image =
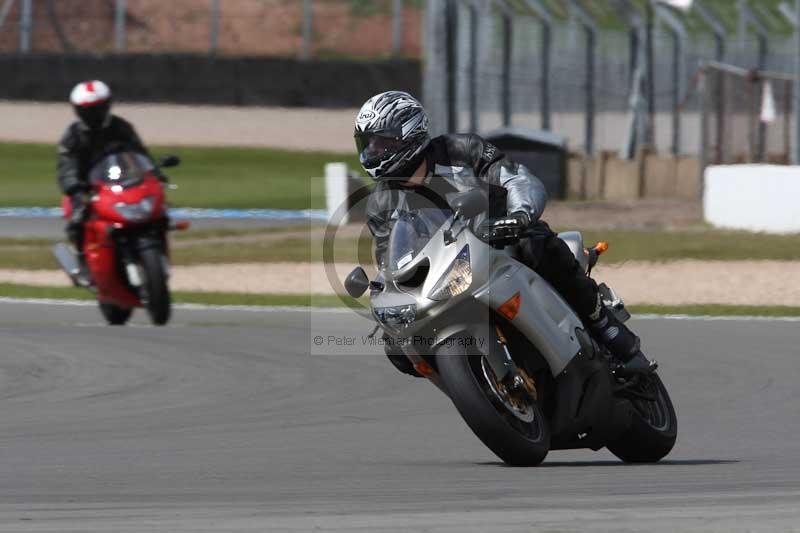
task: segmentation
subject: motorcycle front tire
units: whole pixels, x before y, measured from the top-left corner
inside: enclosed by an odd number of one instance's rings
[[[446,387],[449,396],[464,420],[476,436],[504,462],[513,466],[535,466],[541,463],[549,452],[551,436],[549,426],[537,402],[533,401],[534,421],[537,425],[536,438],[531,438],[525,434],[509,420],[509,414],[491,398],[480,370],[482,355],[468,353],[469,343],[449,342],[442,345],[436,353],[436,360],[439,373]]]
[[[159,326],[166,325],[171,315],[171,297],[168,286],[166,273],[161,251],[154,248],[150,248],[140,251],[141,266],[144,275],[143,283],[145,306],[153,324]]]

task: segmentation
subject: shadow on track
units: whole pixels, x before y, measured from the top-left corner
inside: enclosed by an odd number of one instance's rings
[[[736,464],[740,462],[739,460],[727,459],[703,459],[671,460],[667,459],[654,463],[625,463],[621,461],[608,460],[598,461],[546,461],[534,468],[557,468],[580,467],[619,467],[658,466],[696,466],[713,465]],[[483,466],[491,466],[515,468],[498,461],[492,461],[490,462],[480,462],[475,464]]]

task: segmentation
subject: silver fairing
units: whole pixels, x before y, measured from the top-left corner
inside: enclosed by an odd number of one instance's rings
[[[580,350],[581,346],[575,334],[576,328],[584,328],[579,318],[561,296],[538,274],[513,258],[509,250],[498,250],[481,241],[461,223],[457,222],[453,229],[455,240],[449,244],[445,243],[446,225],[438,230],[412,261],[393,275],[386,271],[385,290],[371,294],[371,303],[376,320],[380,321],[376,310],[414,305],[413,320],[407,323],[383,323],[384,330],[391,336],[400,339],[422,339],[419,343],[406,342],[401,346],[407,355],[428,355],[421,352],[461,332],[467,332],[478,341],[478,348],[482,348],[480,339],[490,339],[489,325],[491,313],[519,292],[521,300],[520,311],[511,323],[536,346],[547,361],[553,375],[559,374]],[[465,292],[441,301],[431,300],[429,296],[440,279],[449,272],[451,264],[468,245],[472,272],[472,282]],[[429,272],[420,286],[414,286],[422,276],[410,276],[427,267]]]

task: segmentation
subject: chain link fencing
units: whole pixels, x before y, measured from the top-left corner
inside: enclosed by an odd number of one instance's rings
[[[179,53],[316,58],[376,58],[396,56],[418,57],[420,53],[422,0],[172,0],[168,2],[157,0],[0,0],[0,54],[29,53]]]
[[[667,155],[698,155],[702,146],[702,101],[696,88],[697,73],[712,61],[730,63],[748,71],[793,72],[796,54],[792,28],[785,19],[766,19],[775,13],[762,8],[744,18],[742,27],[736,29],[735,8],[721,17],[719,1],[695,0],[694,8],[686,13],[656,2],[614,1],[597,2],[530,0],[487,1],[469,0],[429,0],[424,33],[432,37],[426,48],[425,96],[436,131],[487,131],[503,126],[547,129],[567,137],[571,150],[590,155],[608,151],[629,158],[642,147]],[[785,135],[772,126],[763,140],[765,155],[784,151]],[[788,108],[783,84],[772,83],[779,122]],[[748,90],[746,83],[731,84],[726,99]],[[733,113],[741,106],[731,101],[721,113]],[[759,152],[754,147],[751,151],[755,160]],[[757,95],[748,104],[761,101]]]

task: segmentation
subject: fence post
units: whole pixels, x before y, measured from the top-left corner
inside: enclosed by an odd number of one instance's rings
[[[470,18],[470,30],[469,39],[470,43],[469,52],[469,102],[470,124],[470,132],[477,133],[479,128],[478,103],[478,75],[479,53],[478,41],[479,21],[480,14],[478,8],[475,4],[470,4],[469,8]]]
[[[220,11],[220,0],[211,0],[210,13],[210,29],[209,50],[209,54],[213,56],[217,54],[219,43]]]
[[[716,125],[716,146],[714,160],[717,164],[726,161],[726,155],[724,137],[726,118],[726,98],[725,75],[724,71],[718,70],[715,75]],[[715,56],[717,62],[724,62],[727,50],[727,30],[717,14],[699,0],[695,0],[692,6],[694,10],[713,31],[716,45]]]
[[[792,135],[790,132],[786,134],[790,137],[789,141],[792,145],[789,156],[790,164],[796,165],[800,165],[800,0],[795,0],[794,4],[784,3],[780,5],[779,9],[784,16],[791,24],[794,30],[795,64],[794,80],[786,84],[789,95],[787,99],[786,114],[785,118],[787,131],[791,129],[792,114],[794,121],[794,140],[791,139]],[[793,102],[794,110],[790,111]]]
[[[32,12],[32,0],[21,0],[20,19],[20,29],[19,44],[20,52],[27,53],[31,51],[31,40],[33,19]]]
[[[447,123],[448,133],[455,133],[458,127],[457,87],[457,9],[456,0],[446,0],[445,8],[446,58],[446,91]]]
[[[430,129],[433,136],[447,133],[448,119],[447,114],[448,108],[445,100],[447,93],[447,83],[444,75],[447,71],[446,42],[446,29],[445,16],[447,12],[446,0],[425,0],[423,16],[423,30],[422,34],[424,59],[423,64],[423,102],[427,108],[430,122]]]
[[[758,162],[764,162],[766,154],[766,124],[759,119],[758,126],[758,134],[757,157]],[[764,34],[759,37],[759,51],[758,66],[759,70],[766,70],[767,66],[767,56],[769,47],[767,38]],[[764,85],[762,81],[759,86],[760,90],[758,94],[760,94],[759,103],[763,100]]]
[[[550,85],[551,69],[552,31],[553,20],[549,10],[540,0],[527,0],[527,5],[535,12],[541,23],[542,35],[541,49],[540,96],[541,104],[540,108],[541,112],[541,127],[545,130],[551,130],[551,124]]]
[[[646,6],[645,28],[646,70],[646,85],[648,113],[647,130],[645,133],[645,142],[650,145],[655,145],[655,116],[656,112],[655,91],[655,61],[654,38],[654,16],[652,4],[648,2]]]
[[[126,45],[126,0],[116,0],[115,5],[114,27],[115,45],[115,52],[124,52]]]
[[[502,17],[503,26],[502,47],[502,65],[501,88],[502,122],[503,126],[507,127],[511,125],[512,115],[511,88],[511,69],[513,38],[513,24],[510,12],[504,11]]]
[[[796,49],[796,53],[795,57],[796,63],[796,78],[793,91],[794,101],[794,109],[795,131],[793,162],[796,165],[800,165],[800,0],[796,0],[795,4],[796,18],[797,23],[795,27]]]
[[[708,66],[704,64],[700,68],[700,75],[698,85],[698,89],[700,96],[701,129],[700,133],[699,160],[698,193],[698,198],[702,201],[704,195],[705,181],[705,170],[708,164],[708,148],[707,141],[709,125],[708,116],[708,88],[707,84]]]
[[[768,41],[769,35],[769,31],[757,16],[753,13],[745,0],[740,0],[739,5],[740,26],[739,30],[741,33],[740,37],[743,43],[748,28],[752,28],[756,32],[758,39],[758,63],[757,68],[763,71],[766,67],[767,55],[769,51],[769,46]],[[766,142],[766,125],[759,120],[757,127],[757,135],[755,141],[755,160],[759,162],[764,161]]]
[[[587,155],[593,155],[594,151],[595,110],[595,84],[596,40],[598,29],[597,25],[592,17],[578,4],[576,0],[570,0],[571,13],[578,19],[585,29],[586,37],[586,65],[585,88],[586,115],[585,132],[585,148]]]
[[[688,39],[688,33],[682,21],[667,8],[657,4],[656,11],[657,16],[669,26],[673,39],[672,86],[672,143],[671,150],[674,156],[680,155],[681,137],[681,115],[680,106],[684,97],[684,84],[686,77],[684,68],[686,43]]]
[[[311,45],[313,26],[312,0],[303,0],[302,42],[301,55],[300,53],[301,59],[306,60],[310,58],[311,52]]]
[[[404,11],[403,0],[393,0],[392,6],[393,10],[392,37],[392,52],[394,56],[400,56],[402,53],[403,40],[404,22]]]
[[[541,108],[541,126],[543,130],[551,130],[552,126],[550,96],[551,61],[552,39],[552,26],[548,23],[542,22],[542,39],[541,70],[540,88]]]

